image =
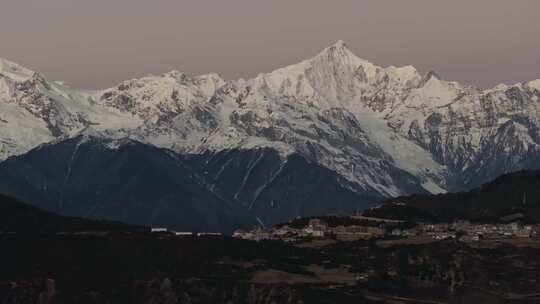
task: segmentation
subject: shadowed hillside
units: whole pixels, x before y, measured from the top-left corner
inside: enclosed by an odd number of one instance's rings
[[[0,194],[0,231],[7,232],[41,234],[64,232],[93,231],[144,231],[145,227],[129,226],[118,222],[99,220],[92,220],[74,217],[64,217],[26,204],[14,198]]]
[[[521,171],[502,176],[471,191],[450,194],[428,195],[413,195],[386,200],[381,206],[365,211],[366,216],[423,221],[449,221],[459,219],[466,219],[474,221],[493,221],[519,219],[534,222],[540,222],[540,171]]]

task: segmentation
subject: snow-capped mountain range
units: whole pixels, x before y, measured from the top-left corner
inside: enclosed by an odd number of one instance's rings
[[[509,171],[540,166],[540,80],[512,85],[501,85],[485,90],[441,79],[434,71],[422,76],[414,67],[379,67],[354,55],[340,40],[313,58],[253,78],[228,81],[215,74],[192,77],[177,71],[125,81],[115,87],[95,92],[78,91],[7,60],[0,59],[0,160],[25,153],[38,146],[80,136],[113,139],[127,138],[174,151],[182,155],[214,154],[223,151],[268,148],[277,150],[284,164],[290,154],[299,154],[312,162],[336,172],[346,180],[351,191],[377,193],[383,196],[397,196],[420,190],[436,193],[470,188]]]

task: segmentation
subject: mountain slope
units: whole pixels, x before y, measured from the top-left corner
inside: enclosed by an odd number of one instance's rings
[[[98,130],[113,130],[136,127],[141,122],[134,117],[120,113],[113,108],[109,108],[97,105],[90,94],[70,89],[61,83],[48,81],[43,75],[29,70],[19,65],[0,58],[0,161],[10,156],[23,154],[41,144],[62,138],[75,136],[85,129],[91,126]]]
[[[6,60],[0,61],[0,160],[25,153],[43,143],[58,142],[85,134],[95,134],[104,140],[118,140],[126,138],[174,151],[188,160],[223,155],[231,151],[244,151],[253,163],[239,166],[238,179],[225,180],[218,178],[213,182],[224,187],[223,195],[243,206],[264,206],[270,203],[280,191],[268,196],[268,179],[293,156],[300,156],[305,162],[336,173],[337,189],[347,189],[366,199],[364,204],[376,197],[391,197],[423,192],[439,193],[471,189],[502,174],[519,170],[540,168],[540,80],[508,86],[502,85],[486,90],[444,80],[433,71],[423,76],[413,67],[379,67],[354,55],[340,40],[310,59],[249,79],[226,81],[216,74],[192,77],[176,71],[125,81],[114,87],[97,92],[79,92]],[[274,150],[264,166],[257,160],[257,150]],[[233,160],[225,159],[214,166],[227,168],[226,163],[233,164]],[[284,213],[290,215],[299,210],[294,208]],[[303,179],[289,177],[302,185]],[[341,206],[324,210],[341,210]]]
[[[489,183],[485,184],[480,187],[467,192],[433,195],[415,195],[390,199],[381,205],[364,212],[369,216],[409,220],[448,221],[460,219],[466,219],[476,221],[498,221],[508,216],[518,214],[524,219],[533,222],[540,222],[540,171],[521,171],[502,176]]]
[[[38,207],[65,215],[117,220],[125,223],[152,226],[164,226],[180,230],[197,231],[217,231],[229,233],[238,228],[250,228],[254,225],[271,225],[299,216],[333,213],[346,213],[366,207],[382,198],[376,191],[358,192],[337,173],[315,164],[296,154],[283,161],[275,150],[270,149],[222,151],[216,155],[182,155],[131,140],[104,140],[95,134],[81,136],[42,146],[20,156],[10,158],[0,164],[0,192],[12,194]],[[334,203],[328,204],[330,197]]]
[[[363,209],[384,198],[374,189],[363,189],[354,184],[349,182],[337,173],[310,161],[298,154],[291,154],[283,161],[275,150],[266,148],[247,150],[226,150],[215,153],[209,153],[197,155],[189,155],[185,161],[193,168],[206,176],[214,191],[220,191],[223,195],[235,200],[242,206],[257,216],[258,220],[265,225],[271,225],[289,220],[299,216],[308,216],[333,213],[348,214],[354,211]],[[416,191],[423,192],[420,187]]]
[[[17,158],[11,158],[0,164],[0,192],[16,195],[35,206],[64,215],[116,220],[131,224],[151,226],[166,226],[171,228],[192,231],[220,231],[229,232],[239,227],[247,227],[256,224],[255,219],[234,204],[215,195],[207,190],[203,179],[184,165],[174,153],[131,141],[120,143],[114,141],[104,142],[91,137],[79,137],[56,144],[43,146]]]
[[[144,227],[129,226],[118,222],[100,221],[71,217],[65,217],[33,207],[11,197],[0,194],[0,232],[21,233],[50,233],[67,232],[90,231],[145,231]]]

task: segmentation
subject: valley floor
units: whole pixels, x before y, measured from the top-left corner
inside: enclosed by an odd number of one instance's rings
[[[295,303],[538,303],[540,299],[540,239],[535,238],[494,242],[489,240],[467,243],[450,239],[413,243],[395,243],[391,247],[377,239],[346,242],[339,241],[323,242],[318,240],[292,245],[277,241],[256,242],[220,236],[178,236],[155,233],[110,233],[103,235],[63,235],[37,236],[6,234],[0,236],[0,303]]]

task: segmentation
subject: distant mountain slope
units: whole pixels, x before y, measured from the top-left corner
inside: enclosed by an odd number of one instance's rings
[[[64,215],[116,220],[131,224],[151,226],[164,226],[178,230],[231,232],[238,228],[250,228],[255,225],[270,225],[289,220],[295,217],[334,213],[344,214],[365,208],[383,198],[375,191],[365,191],[348,182],[338,174],[298,155],[290,155],[284,161],[275,150],[267,149],[221,151],[216,154],[192,155],[183,155],[131,140],[105,140],[99,137],[86,135],[39,147],[21,156],[10,158],[0,164],[0,192],[11,194],[21,198],[35,206]]]
[[[165,226],[171,228],[192,231],[220,231],[229,232],[238,227],[244,227],[256,224],[255,219],[239,207],[207,190],[203,178],[185,166],[174,153],[132,141],[119,142],[111,141],[102,141],[89,137],[79,137],[56,144],[46,145],[17,158],[11,158],[0,164],[0,192],[16,195],[35,206],[64,215],[116,220],[131,224],[151,226]]]
[[[384,198],[374,188],[361,188],[357,185],[348,181],[335,172],[310,161],[298,154],[291,154],[284,161],[275,150],[267,148],[251,150],[231,150],[187,156],[185,161],[208,178],[208,182],[212,184],[214,189],[218,190],[252,212],[263,223],[269,226],[292,219],[298,216],[308,216],[330,214],[349,214],[354,211],[361,210]],[[414,184],[410,186],[412,192],[425,192],[420,186],[413,190]]]
[[[90,231],[145,231],[144,227],[129,226],[118,222],[92,220],[81,218],[61,216],[26,204],[14,198],[0,194],[0,232],[30,233],[35,234],[65,232]]]
[[[498,221],[512,215],[522,215],[515,217],[534,222],[540,222],[540,171],[522,171],[502,176],[489,183],[468,192],[433,195],[414,195],[390,199],[380,206],[367,210],[364,214],[371,216],[395,219],[429,221],[447,221],[459,219],[466,219],[476,221]]]

